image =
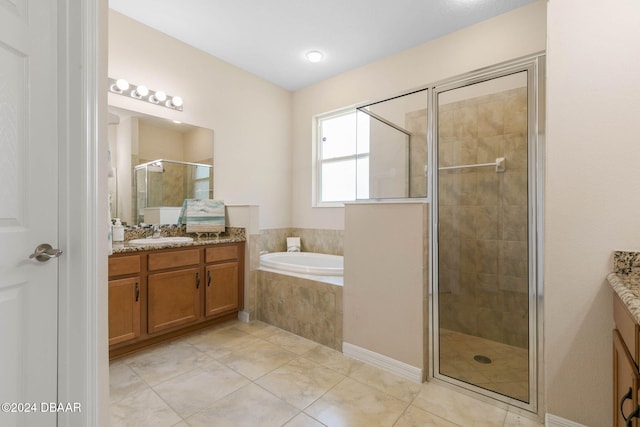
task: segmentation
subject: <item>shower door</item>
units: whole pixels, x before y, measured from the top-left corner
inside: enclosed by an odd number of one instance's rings
[[[531,66],[520,66],[436,87],[434,91],[434,150],[435,154],[434,189],[434,308],[434,377],[526,409],[535,410],[536,345],[535,228],[535,145],[535,68]]]

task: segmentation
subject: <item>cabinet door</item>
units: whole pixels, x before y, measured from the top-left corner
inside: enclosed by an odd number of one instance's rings
[[[114,280],[109,281],[108,298],[109,305],[108,309],[109,315],[109,344],[111,345],[134,339],[140,336],[140,281],[139,277]]]
[[[189,268],[170,272],[151,274],[148,277],[148,333],[152,334],[196,321],[200,316],[200,287],[202,280],[199,268]]]
[[[239,305],[238,270],[238,262],[227,262],[211,265],[206,267],[206,288],[205,293],[206,297],[205,312],[206,317],[212,317],[238,309]]]
[[[632,416],[631,426],[637,427],[638,405],[638,395],[639,375],[638,370],[629,351],[625,345],[618,330],[616,328],[613,332],[613,356],[614,368],[613,375],[614,385],[613,389],[614,393],[613,423],[614,427],[624,427],[628,425],[627,422]]]

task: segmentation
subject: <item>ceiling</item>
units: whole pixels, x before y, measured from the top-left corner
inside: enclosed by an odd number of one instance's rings
[[[254,0],[108,0],[112,9],[291,91],[299,89],[406,49],[530,3],[535,0]],[[309,63],[303,55],[310,50],[318,50],[324,53],[324,61],[317,63]]]

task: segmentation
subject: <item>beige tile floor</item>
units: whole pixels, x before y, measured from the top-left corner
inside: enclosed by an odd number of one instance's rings
[[[528,380],[528,353],[526,349],[508,345],[482,338],[440,328],[440,372],[446,375],[525,402],[529,401]],[[491,364],[477,363],[474,358],[477,354],[491,358]]]
[[[325,426],[365,427],[382,426],[408,427],[413,426],[538,426],[542,425],[521,416],[458,393],[444,386],[434,383],[417,384],[358,361],[329,348],[260,322],[249,323],[231,322],[112,362],[110,366],[111,426],[213,426],[217,427],[270,426],[304,427]]]

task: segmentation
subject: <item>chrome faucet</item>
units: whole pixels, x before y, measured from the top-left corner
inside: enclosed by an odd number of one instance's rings
[[[152,238],[160,238],[161,236],[161,230],[159,225],[154,224],[152,227],[153,233]]]

